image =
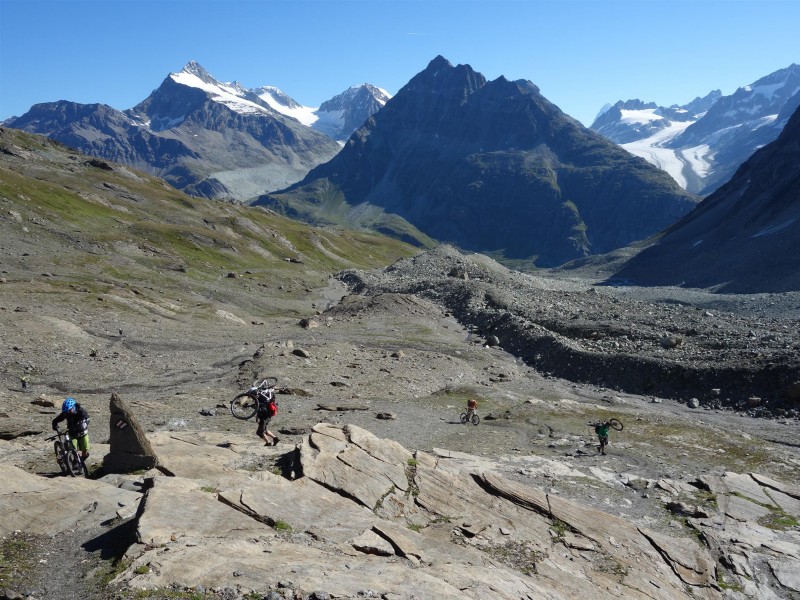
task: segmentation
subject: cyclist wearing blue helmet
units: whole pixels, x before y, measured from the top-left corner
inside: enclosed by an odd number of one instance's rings
[[[72,397],[68,397],[63,401],[61,413],[53,419],[52,426],[54,430],[58,430],[58,424],[62,421],[66,420],[69,433],[71,438],[81,452],[84,462],[89,455],[89,447],[90,449],[88,430],[89,416],[86,410]]]

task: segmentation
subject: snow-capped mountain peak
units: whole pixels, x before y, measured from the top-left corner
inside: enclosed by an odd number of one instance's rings
[[[702,195],[710,193],[730,178],[738,166],[760,147],[775,139],[800,101],[800,66],[793,64],[736,90],[729,97],[716,90],[683,106],[660,107],[634,104],[640,101],[619,102],[598,116],[591,127],[634,154],[640,156],[671,174],[676,181],[688,191]]]
[[[196,61],[191,61],[179,72],[169,74],[170,79],[176,83],[187,87],[199,89],[205,92],[212,100],[225,105],[233,111],[241,114],[268,113],[269,109],[258,101],[249,91],[237,82],[227,83],[220,82],[213,77],[200,65]]]
[[[262,86],[252,91],[256,96],[277,112],[297,120],[304,125],[312,127],[318,119],[315,108],[302,105],[276,87],[272,86]]]

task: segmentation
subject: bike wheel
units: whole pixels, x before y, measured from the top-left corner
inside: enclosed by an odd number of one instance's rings
[[[83,474],[82,462],[76,450],[75,449],[67,451],[66,456],[66,461],[70,476],[78,476]]]
[[[460,421],[462,424],[466,424],[468,419],[467,414],[468,413],[462,413],[460,417]]]
[[[476,414],[478,413],[473,413],[471,419],[472,424],[476,426],[478,425],[480,421],[480,417]]]
[[[230,409],[233,416],[238,419],[245,420],[252,418],[256,413],[258,403],[256,399],[248,393],[243,393],[236,396],[231,402]]]
[[[619,420],[615,418],[610,418],[609,421],[610,426],[617,431],[621,431],[624,427],[623,423]]]
[[[66,463],[65,450],[64,445],[59,441],[54,441],[54,449],[58,464],[61,470],[62,474],[68,474],[68,468]]]

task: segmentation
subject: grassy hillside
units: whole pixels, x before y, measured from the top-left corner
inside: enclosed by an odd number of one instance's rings
[[[42,137],[3,127],[0,131],[0,262],[5,285],[16,283],[54,294],[78,291],[104,293],[112,289],[136,287],[137,295],[154,296],[167,290],[171,294],[250,305],[272,306],[279,311],[291,306],[291,302],[263,302],[270,295],[288,301],[301,297],[307,289],[325,285],[330,274],[345,268],[383,266],[417,251],[411,246],[378,234],[314,228],[260,208],[188,197],[160,180],[123,166],[83,156],[66,147]]]

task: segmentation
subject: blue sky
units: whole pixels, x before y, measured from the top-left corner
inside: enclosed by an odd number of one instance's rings
[[[634,97],[664,105],[681,104],[717,88],[727,95],[767,74],[800,61],[800,0],[370,0],[347,1],[277,0],[98,0],[94,1],[0,0],[0,120],[23,114],[35,103],[63,100],[107,104],[122,111],[144,100],[170,72],[179,71],[189,60],[196,60],[221,82],[237,81],[249,88],[273,84],[305,106],[316,106],[352,85],[367,82],[395,93],[438,54],[455,64],[468,64],[490,80],[500,77],[532,80],[549,100],[588,126],[605,103]]]

